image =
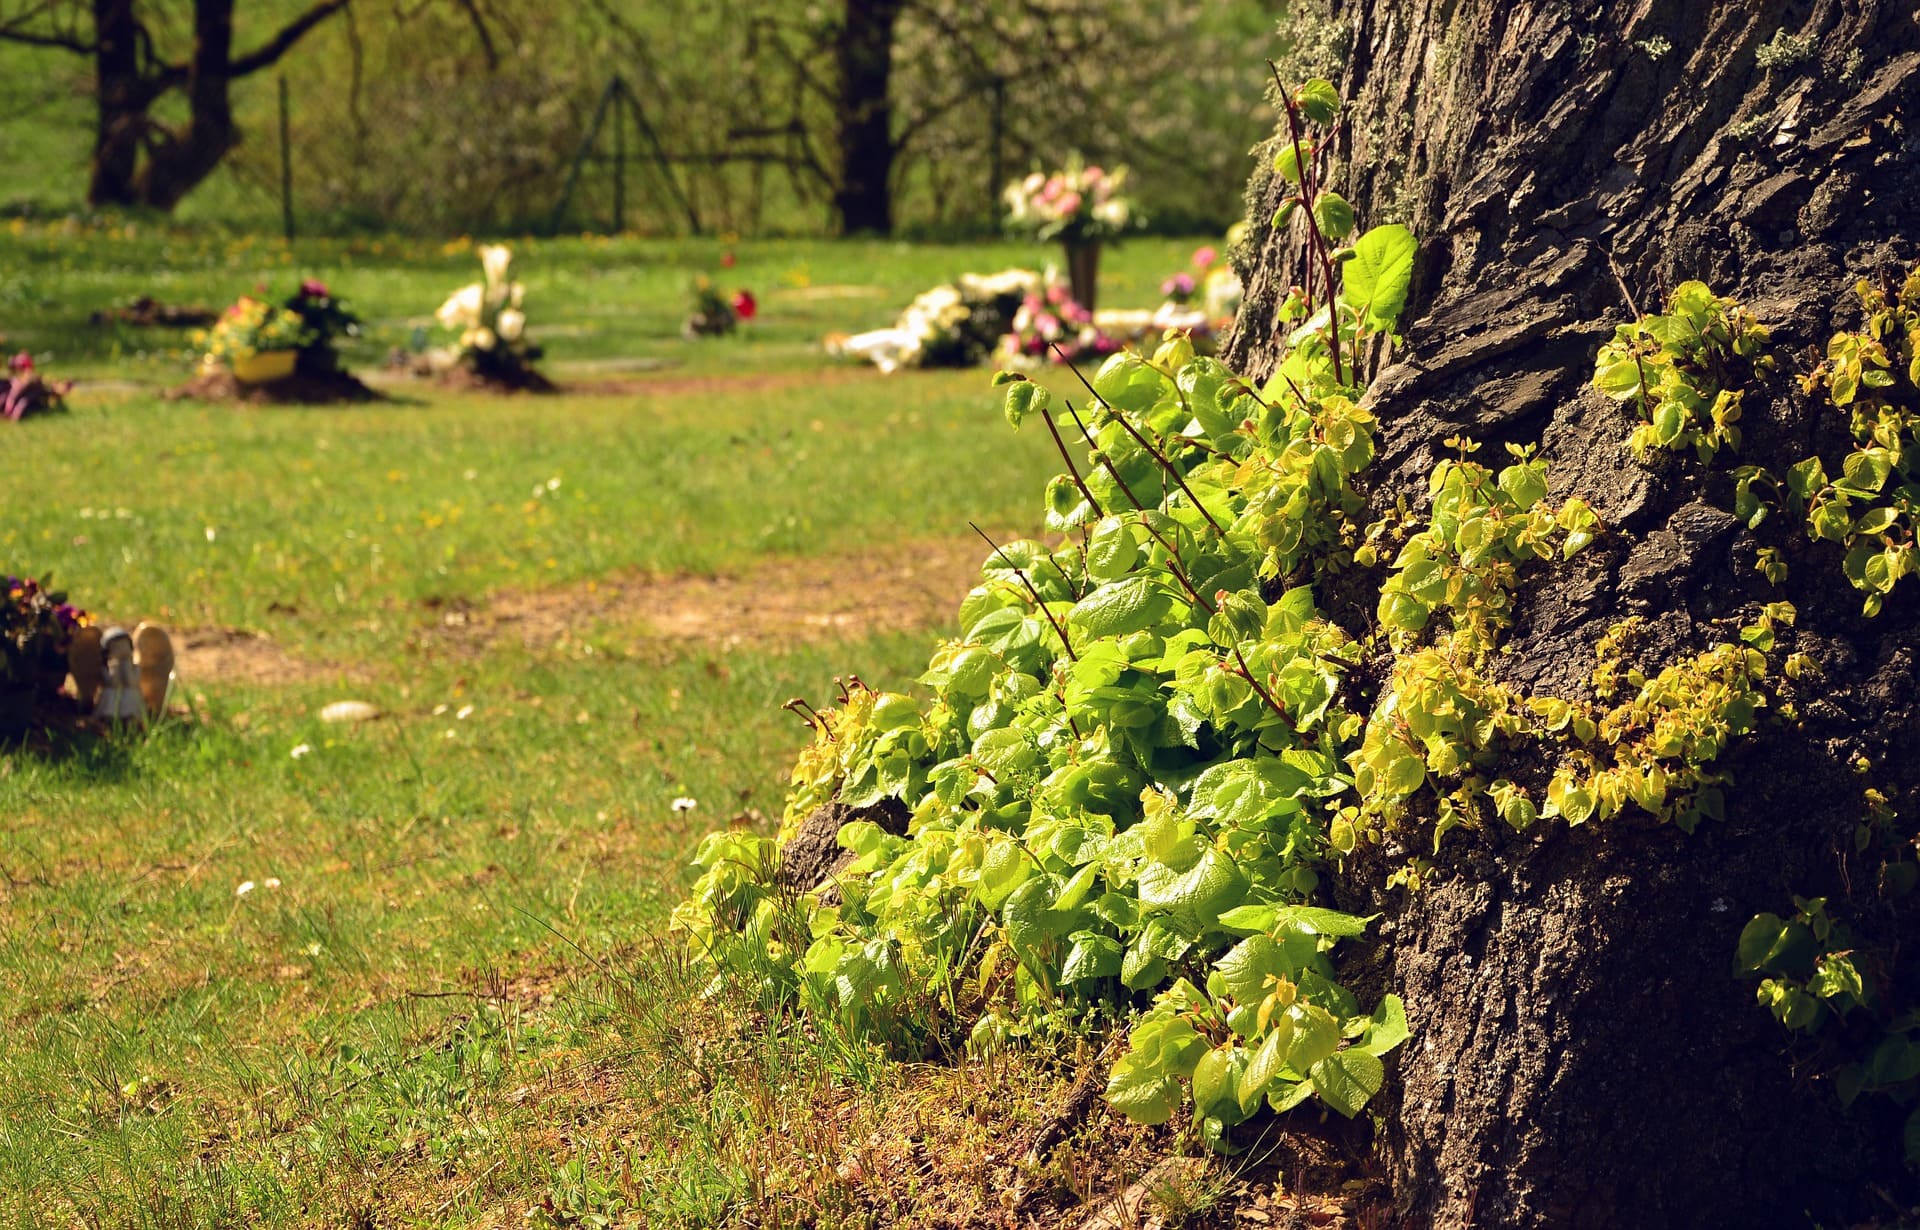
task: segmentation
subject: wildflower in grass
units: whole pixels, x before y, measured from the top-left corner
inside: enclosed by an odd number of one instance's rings
[[[1196,288],[1196,282],[1192,275],[1184,271],[1179,271],[1163,281],[1160,289],[1163,297],[1173,302],[1184,304],[1192,297]]]
[[[757,302],[750,291],[742,289],[735,293],[732,302],[732,307],[738,319],[745,320],[751,320],[757,313]]]
[[[674,798],[670,805],[672,811],[676,813],[682,813],[694,810],[697,806],[697,801],[691,797],[682,796]]]
[[[1203,270],[1210,268],[1218,258],[1218,254],[1215,248],[1209,245],[1204,245],[1194,251],[1191,259],[1194,267]]]
[[[254,891],[257,886],[253,880],[244,880],[235,888],[235,894],[236,898],[243,897]]]
[[[292,748],[290,754],[291,758],[297,760],[301,759],[311,754],[312,750],[311,745],[306,743],[302,743]]]

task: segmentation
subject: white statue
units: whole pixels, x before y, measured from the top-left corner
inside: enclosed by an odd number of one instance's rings
[[[170,639],[162,628],[144,622],[131,633],[120,627],[109,628],[95,643],[91,638],[76,641],[79,656],[69,656],[77,690],[84,703],[97,679],[99,690],[93,716],[111,722],[142,722],[162,715],[173,679],[174,653]]]
[[[134,637],[123,628],[115,627],[104,632],[101,643],[104,662],[104,680],[95,709],[95,718],[116,722],[144,720],[146,708],[134,659]]]

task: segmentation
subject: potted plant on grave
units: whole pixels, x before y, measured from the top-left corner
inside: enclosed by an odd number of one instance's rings
[[[1123,191],[1129,172],[1124,166],[1108,171],[1097,165],[1087,165],[1076,152],[1063,168],[1048,174],[1037,171],[1008,185],[1003,195],[1008,209],[1007,228],[1044,242],[1060,242],[1065,249],[1072,299],[1091,313],[1095,306],[1101,244],[1137,227],[1143,219]]]
[[[333,295],[326,283],[314,278],[306,278],[284,304],[285,309],[298,315],[308,328],[308,340],[297,352],[296,368],[303,376],[330,377],[341,369],[336,346],[338,339],[358,336],[361,321],[343,301]]]
[[[30,726],[37,705],[58,693],[67,675],[67,650],[76,631],[92,622],[89,614],[67,603],[65,593],[50,589],[48,580],[7,576],[0,579],[0,737],[17,737]]]
[[[315,331],[300,312],[253,296],[243,296],[224,312],[215,326],[197,338],[203,349],[202,367],[211,370],[225,367],[243,385],[268,384],[292,376],[299,364],[301,352],[315,343]]]

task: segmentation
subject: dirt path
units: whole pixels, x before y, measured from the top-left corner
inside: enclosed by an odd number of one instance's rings
[[[479,654],[508,641],[539,649],[595,631],[634,642],[703,643],[725,647],[857,639],[885,632],[929,630],[950,624],[966,591],[976,582],[984,547],[972,538],[884,544],[863,552],[820,557],[766,559],[713,575],[625,574],[548,589],[502,591],[476,602],[441,605],[430,612],[438,617],[422,638],[458,652]],[[179,672],[185,682],[277,686],[328,676],[365,676],[367,670],[295,658],[265,634],[227,628],[190,628],[175,635]]]

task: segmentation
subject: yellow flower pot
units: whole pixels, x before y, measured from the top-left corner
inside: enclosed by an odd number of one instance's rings
[[[236,379],[247,384],[265,384],[284,379],[294,374],[299,351],[289,349],[258,352],[244,358],[236,357],[231,361],[231,368]]]

